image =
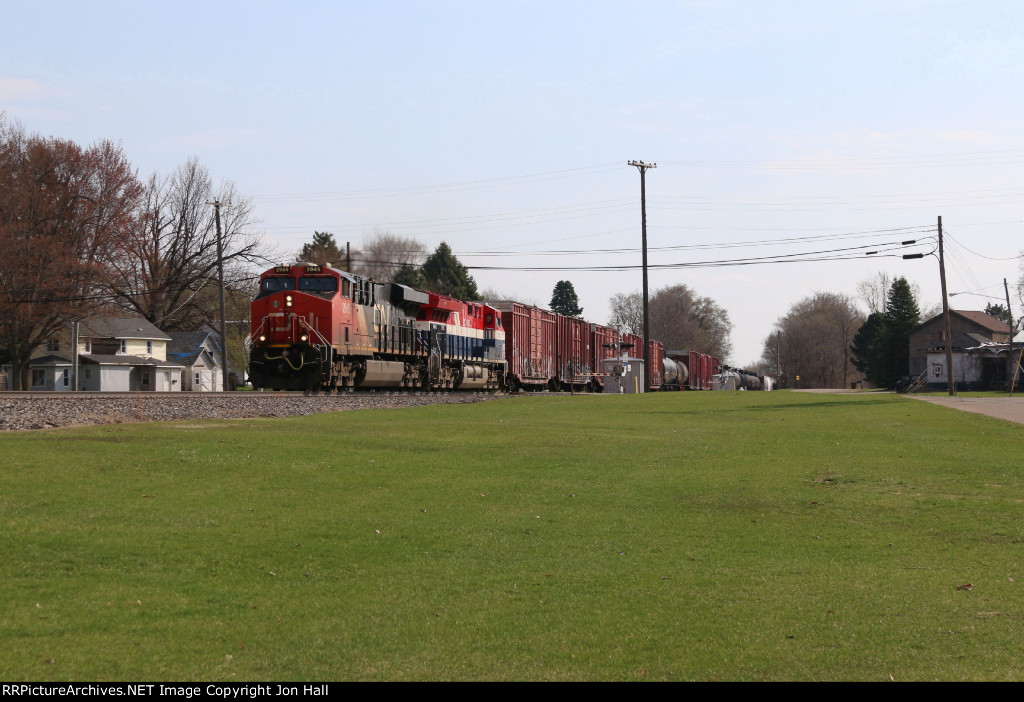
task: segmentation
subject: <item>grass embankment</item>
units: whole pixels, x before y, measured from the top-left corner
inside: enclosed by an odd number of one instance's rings
[[[470,405],[343,413],[292,419],[110,426],[0,436],[6,465],[0,472],[0,678],[5,680],[636,679],[1019,679],[1024,676],[1024,492],[1020,456],[1024,427],[889,395],[812,395],[748,392],[606,397],[527,397]]]

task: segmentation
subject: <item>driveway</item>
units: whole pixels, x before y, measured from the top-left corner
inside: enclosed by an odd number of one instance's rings
[[[1017,423],[1024,424],[1024,396],[1019,397],[989,398],[952,397],[907,395],[907,397],[961,410],[985,415]]]
[[[985,415],[1017,423],[1024,424],[1024,395],[1010,398],[1004,397],[974,398],[954,396],[924,396],[909,394],[904,397],[928,402],[956,409]],[[838,394],[854,393],[858,391],[843,389],[807,389],[793,391],[798,392]]]

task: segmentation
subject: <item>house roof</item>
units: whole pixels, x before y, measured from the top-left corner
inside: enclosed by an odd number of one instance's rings
[[[211,352],[215,361],[219,362],[220,348],[215,334],[205,330],[193,332],[173,332],[169,334],[170,338],[167,349],[167,357],[186,365],[192,365],[197,360],[204,350]],[[211,340],[211,348],[207,348],[206,343],[207,338]]]
[[[992,340],[983,334],[975,333],[960,333],[952,337],[952,350],[959,350],[969,349],[991,344]],[[945,351],[945,342],[943,341],[925,348],[927,352]]]
[[[79,364],[117,365],[128,366],[143,366],[165,368],[184,368],[179,363],[164,362],[151,358],[131,355],[113,354],[79,354]],[[72,360],[60,356],[48,355],[31,359],[30,367],[47,366],[71,366]]]
[[[79,356],[80,363],[91,363],[102,365],[141,366],[164,368],[183,368],[181,364],[160,361],[153,358],[122,354],[84,354]]]
[[[970,311],[950,310],[994,332],[1007,332],[1008,328],[1006,322],[981,311]]]
[[[949,309],[950,315],[956,315],[973,323],[987,330],[991,333],[1008,333],[1007,325],[1004,321],[980,311],[964,310],[957,310]],[[943,315],[940,313],[923,322],[913,329],[911,333],[916,332],[929,325],[937,321],[942,320]]]
[[[170,341],[169,337],[146,319],[139,317],[127,317],[118,318],[98,317],[83,322],[80,334],[85,337],[98,338],[133,339],[160,340]]]
[[[71,365],[71,360],[61,356],[51,354],[30,359],[30,367],[41,366],[50,366]]]

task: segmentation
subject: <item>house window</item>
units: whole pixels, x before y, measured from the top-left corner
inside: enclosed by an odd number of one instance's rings
[[[91,379],[91,369],[90,367],[87,367],[83,368],[83,376],[85,381],[90,381]]]
[[[32,385],[36,387],[45,385],[45,369],[32,369]]]
[[[153,342],[151,341],[147,341],[146,344],[146,351],[147,355],[152,355],[153,353]]]
[[[62,381],[64,387],[69,387],[70,381],[70,369],[64,369],[62,375]]]
[[[143,388],[149,388],[151,383],[151,374],[149,370],[142,371],[141,382]]]
[[[126,340],[121,340],[120,343],[120,353],[125,354],[126,352]]]
[[[91,341],[85,341],[84,344],[84,353],[87,354],[91,354],[92,352],[92,348]]]
[[[194,387],[197,388],[201,387],[201,379],[200,372],[196,371],[194,375]]]
[[[60,351],[60,341],[57,339],[50,339],[46,341],[45,349],[47,353],[55,353]]]

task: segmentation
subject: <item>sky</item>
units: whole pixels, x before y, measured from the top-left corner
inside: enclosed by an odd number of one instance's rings
[[[444,240],[473,274],[479,287],[546,306],[559,279],[572,281],[588,320],[606,323],[612,295],[641,289],[640,174],[628,161],[657,163],[645,176],[651,290],[683,283],[725,308],[733,322],[733,365],[755,362],[775,324],[799,300],[820,291],[856,296],[858,283],[883,271],[918,285],[923,308],[940,303],[937,256],[905,261],[902,254],[933,251],[937,221],[942,216],[951,307],[976,310],[1003,299],[1003,279],[1016,283],[1024,237],[1024,6],[1019,0],[684,1],[671,2],[394,0],[334,2],[3,2],[0,24],[0,111],[30,131],[89,144],[104,138],[120,142],[141,177],[169,173],[193,156],[252,200],[264,239],[289,261],[317,229],[354,246],[380,232],[415,238],[431,250]],[[797,262],[763,262],[779,255]]]

